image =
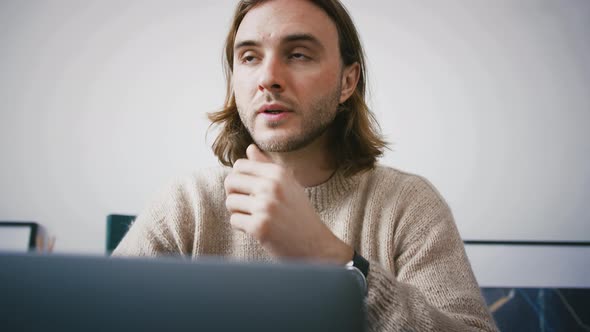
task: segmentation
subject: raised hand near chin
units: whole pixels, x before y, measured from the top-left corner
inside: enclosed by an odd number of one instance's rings
[[[226,200],[226,206],[231,214],[231,226],[251,235],[260,242],[263,247],[275,256],[305,258],[345,263],[353,257],[353,249],[334,235],[321,221],[307,197],[302,186],[297,182],[292,172],[279,165],[275,164],[255,145],[251,144],[246,151],[248,159],[241,159],[236,161],[232,171],[225,180]]]

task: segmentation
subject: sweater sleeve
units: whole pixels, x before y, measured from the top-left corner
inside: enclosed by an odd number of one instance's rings
[[[403,190],[404,194],[398,205],[400,215],[396,232],[393,239],[394,263],[393,269],[386,269],[375,261],[371,261],[368,283],[367,312],[371,331],[498,331],[486,306],[472,271],[450,209],[434,188],[424,179],[414,176]]]
[[[190,218],[192,214],[189,209],[188,196],[181,181],[177,181],[164,190],[136,219],[127,233],[113,252],[111,256],[159,256],[185,254],[191,253],[192,243],[187,235],[193,233],[194,225],[194,218]]]

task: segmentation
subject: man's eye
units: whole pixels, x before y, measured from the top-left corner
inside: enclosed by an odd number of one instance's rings
[[[242,63],[251,63],[255,61],[256,59],[256,57],[252,55],[246,55],[241,58]]]
[[[289,56],[291,59],[300,60],[307,60],[310,58],[304,54],[300,53],[293,53]]]

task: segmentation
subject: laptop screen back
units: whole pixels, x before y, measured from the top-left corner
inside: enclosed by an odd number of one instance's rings
[[[63,331],[300,331],[363,331],[364,325],[361,290],[354,277],[345,268],[294,263],[285,264],[239,263],[208,259],[194,261],[178,259],[121,259],[100,257],[23,255],[3,254],[0,258],[0,329],[8,331],[56,330]]]

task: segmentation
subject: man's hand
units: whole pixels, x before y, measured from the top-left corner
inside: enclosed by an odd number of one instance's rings
[[[234,164],[233,170],[227,177],[225,181],[225,188],[227,196],[226,207],[231,213],[231,226],[249,234],[259,241],[264,248],[274,255],[284,257],[310,258],[341,263],[345,263],[352,259],[353,249],[334,235],[321,221],[308,199],[303,188],[296,180],[292,172],[272,162],[256,145],[251,144],[246,151],[248,159],[237,160]]]

